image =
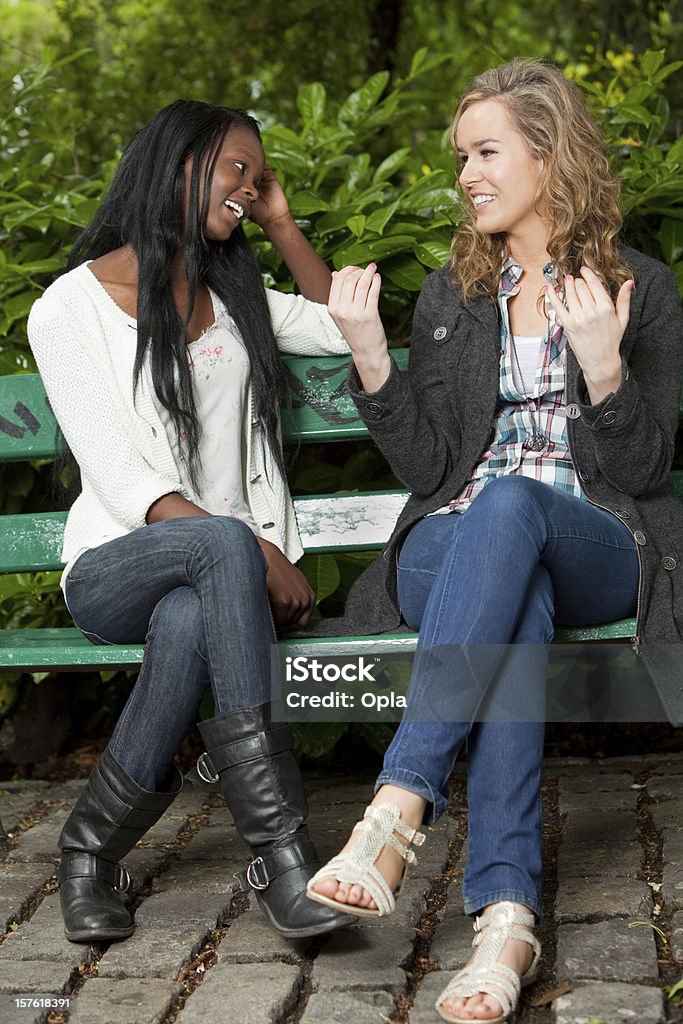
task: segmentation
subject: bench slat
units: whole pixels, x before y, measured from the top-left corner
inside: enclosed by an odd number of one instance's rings
[[[407,498],[405,490],[359,494],[323,496],[308,496],[295,499],[295,508],[304,547],[307,553],[320,553],[328,551],[358,551],[379,549],[387,540]],[[54,512],[0,517],[0,573],[55,570],[62,568],[60,556],[66,512]]]
[[[0,630],[0,670],[47,671],[79,671],[118,668],[135,668],[140,665],[144,651],[144,645],[92,645],[75,627],[44,629]],[[395,654],[411,654],[415,650],[417,637],[415,633],[405,633],[363,637],[307,638],[282,641],[280,645],[284,653],[293,656],[305,655],[309,657],[349,656]],[[626,620],[590,627],[563,627],[556,631],[555,642],[566,643],[581,641],[629,640],[635,630],[635,619]]]
[[[327,357],[284,357],[291,409],[283,412],[283,435],[286,442],[342,441],[369,437],[368,432],[346,390],[346,377],[351,358],[341,356]],[[47,400],[41,378],[38,374],[19,374],[0,377],[0,462],[33,458],[54,457],[56,450],[56,422]],[[397,349],[392,351],[400,369],[407,369],[408,349]]]

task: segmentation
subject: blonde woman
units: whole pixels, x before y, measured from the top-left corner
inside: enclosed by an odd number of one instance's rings
[[[380,915],[390,913],[422,821],[433,822],[446,810],[452,765],[463,744],[468,750],[469,853],[463,886],[465,911],[477,917],[474,955],[436,1001],[445,1021],[503,1021],[516,1007],[521,987],[535,978],[541,950],[532,930],[542,910],[541,777],[546,657],[555,624],[592,624],[638,614],[636,641],[673,722],[682,720],[676,673],[667,670],[680,651],[679,641],[683,612],[678,552],[683,551],[683,513],[666,480],[673,457],[681,373],[681,309],[672,274],[663,264],[619,244],[618,182],[609,168],[605,146],[576,88],[556,70],[540,62],[516,61],[476,77],[458,106],[451,129],[465,214],[448,265],[428,277],[416,308],[409,375],[402,377],[390,355],[377,307],[381,282],[375,266],[346,268],[334,276],[329,309],[353,351],[350,391],[377,444],[412,493],[386,550],[355,588],[348,612],[351,627],[390,631],[402,619],[420,632],[406,715],[386,754],[374,799],[342,852],[307,884],[310,898],[351,913]]]

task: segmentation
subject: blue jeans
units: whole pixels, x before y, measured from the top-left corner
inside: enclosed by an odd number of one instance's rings
[[[386,753],[376,788],[389,782],[420,795],[431,804],[430,821],[436,820],[447,808],[449,780],[457,754],[465,742],[468,750],[469,857],[463,884],[466,913],[475,913],[494,901],[514,900],[541,914],[541,809],[540,788],[544,735],[543,716],[532,713],[543,706],[547,653],[555,622],[566,625],[593,624],[635,614],[639,576],[637,549],[630,531],[615,516],[561,490],[529,478],[509,476],[487,483],[467,512],[424,518],[413,527],[401,548],[398,571],[398,593],[403,617],[420,635],[408,695],[408,710]],[[479,686],[486,690],[478,698],[505,707],[516,700],[522,710],[517,720],[478,715],[469,693],[463,709],[460,673],[451,675],[446,699],[443,687],[434,685],[435,651],[461,651],[459,665],[469,668],[468,650],[477,652]],[[436,705],[438,712],[429,721],[423,709]]]
[[[146,642],[142,668],[110,741],[111,751],[127,773],[143,788],[154,792],[162,786],[183,736],[196,719],[198,706],[207,687],[211,685],[217,715],[241,708],[257,706],[271,700],[270,661],[274,632],[267,593],[265,558],[250,527],[236,518],[196,516],[153,523],[81,554],[65,581],[65,597],[74,622],[93,642],[122,644]]]

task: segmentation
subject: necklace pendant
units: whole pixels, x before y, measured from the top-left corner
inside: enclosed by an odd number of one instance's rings
[[[544,435],[540,433],[535,433],[531,434],[527,434],[522,448],[532,451],[539,452],[545,449],[546,445],[546,439]]]

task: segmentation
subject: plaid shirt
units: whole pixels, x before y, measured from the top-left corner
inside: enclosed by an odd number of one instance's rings
[[[546,299],[546,313],[550,322],[544,340],[542,363],[537,366],[535,382],[530,396],[523,395],[514,382],[508,302],[519,290],[519,280],[524,270],[511,256],[503,265],[498,294],[501,346],[499,398],[492,426],[491,440],[476,466],[472,476],[458,496],[434,514],[443,514],[453,511],[464,512],[490,479],[512,473],[531,477],[581,497],[582,492],[575,473],[567,440],[565,402],[565,354],[566,338],[560,325],[555,322],[554,312]],[[537,428],[547,439],[545,447],[540,453],[523,448],[525,439],[536,432],[530,410],[533,410]]]

